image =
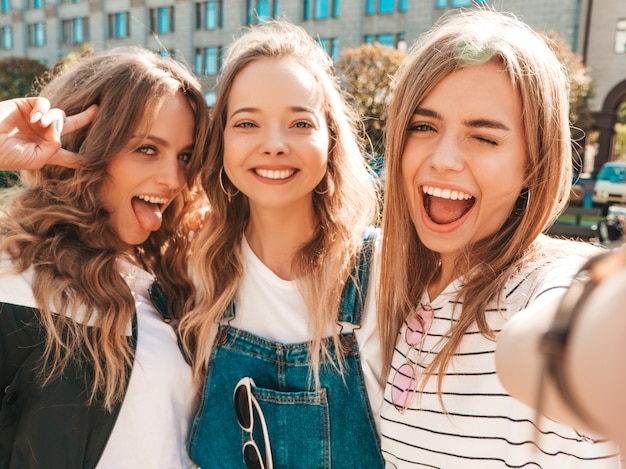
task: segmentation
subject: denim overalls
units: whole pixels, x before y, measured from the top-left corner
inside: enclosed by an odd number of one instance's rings
[[[221,325],[209,364],[201,404],[190,433],[188,447],[192,459],[203,469],[230,469],[245,468],[241,447],[251,436],[238,425],[233,404],[233,390],[241,377],[252,377],[256,385],[251,389],[265,416],[275,469],[342,468],[363,468],[374,469],[383,467],[379,438],[373,418],[364,380],[357,341],[353,333],[342,333],[340,337],[345,359],[343,377],[331,363],[322,362],[320,368],[320,388],[315,390],[309,364],[309,343],[284,344],[267,340],[227,325]],[[358,285],[350,278],[343,289],[338,320],[359,327],[367,290],[373,240],[368,236],[353,275]],[[254,439],[264,453],[264,438],[258,414],[255,410]],[[235,308],[232,302],[224,315],[226,319],[234,317]],[[328,346],[334,358],[336,353],[331,341]]]

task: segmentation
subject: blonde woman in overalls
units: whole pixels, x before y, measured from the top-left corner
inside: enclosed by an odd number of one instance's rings
[[[203,389],[200,407],[187,443],[192,459],[202,468],[382,468],[377,423],[382,396],[380,382],[380,351],[376,325],[374,286],[376,271],[374,260],[379,233],[371,227],[379,208],[373,175],[369,172],[356,136],[355,121],[339,91],[328,54],[301,28],[283,21],[254,26],[233,43],[226,57],[213,116],[203,182],[212,208],[196,241],[191,263],[200,292],[193,308],[181,323],[182,342],[193,363],[196,380]]]

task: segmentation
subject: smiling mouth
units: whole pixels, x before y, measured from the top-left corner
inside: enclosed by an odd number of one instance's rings
[[[472,195],[459,191],[447,189],[443,189],[430,186],[422,186],[424,208],[429,218],[436,224],[443,225],[452,223],[462,218],[473,206],[476,200]]]
[[[296,169],[288,169],[276,170],[262,169],[258,168],[254,170],[255,174],[264,178],[268,179],[277,180],[281,180],[288,179],[296,173]]]

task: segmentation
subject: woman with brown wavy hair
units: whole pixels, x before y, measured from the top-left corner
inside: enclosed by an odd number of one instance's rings
[[[4,393],[0,415],[0,467],[24,469],[47,466],[70,468],[143,467],[193,467],[183,447],[197,399],[192,385],[191,370],[179,350],[176,335],[168,322],[175,321],[184,301],[194,292],[186,271],[186,253],[189,247],[187,213],[201,201],[193,187],[203,156],[208,113],[200,85],[184,65],[147,50],[133,47],[101,52],[82,58],[43,87],[39,97],[3,103],[3,130],[8,130],[2,143],[3,156],[14,155],[14,167],[41,167],[21,172],[21,184],[13,190],[0,218],[0,389]],[[80,116],[68,119],[66,130],[76,130],[62,135],[63,114]],[[51,161],[66,165],[41,165],[53,154]],[[31,162],[27,155],[42,157]]]

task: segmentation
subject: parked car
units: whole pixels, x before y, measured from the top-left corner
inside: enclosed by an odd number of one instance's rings
[[[595,183],[592,199],[595,206],[607,207],[612,204],[626,204],[626,161],[615,161],[606,163],[602,166]]]

